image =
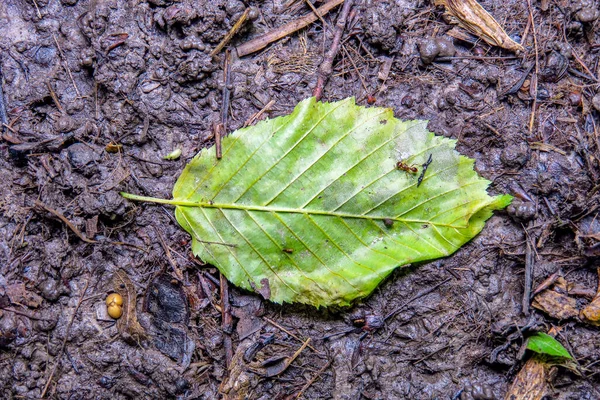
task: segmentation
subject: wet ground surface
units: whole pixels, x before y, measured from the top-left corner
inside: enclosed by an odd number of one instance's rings
[[[189,239],[167,208],[128,202],[118,195],[119,190],[167,198],[185,163],[201,149],[214,144],[213,125],[221,120],[224,53],[209,55],[250,5],[249,19],[231,41],[234,46],[311,12],[304,1],[243,2],[239,1],[6,0],[0,3],[0,63],[3,95],[0,116],[4,124],[0,162],[0,389],[2,398],[149,398],[214,399],[229,391],[231,398],[284,399],[303,393],[304,398],[502,399],[524,359],[519,351],[525,335],[560,325],[560,339],[584,370],[583,377],[560,368],[552,386],[553,399],[600,399],[600,338],[598,328],[574,318],[559,321],[522,303],[527,269],[534,287],[557,272],[589,293],[576,301],[585,304],[596,290],[600,232],[598,219],[600,172],[600,99],[599,84],[600,24],[597,1],[533,1],[531,22],[527,1],[485,1],[481,3],[527,51],[519,56],[475,40],[471,43],[451,38],[442,10],[428,1],[357,1],[323,98],[332,101],[355,95],[359,104],[391,107],[400,119],[428,119],[430,131],[458,140],[457,150],[475,159],[477,172],[492,181],[490,193],[512,193],[517,199],[506,211],[496,213],[479,236],[448,259],[397,270],[370,298],[345,311],[276,305],[231,287],[232,334],[223,334],[218,271],[191,256]],[[310,96],[339,11],[335,9],[320,20],[255,54],[232,59],[228,132],[237,129],[272,101],[264,116],[287,115],[298,101]],[[104,298],[112,290],[124,295],[127,319],[115,323],[106,313]],[[287,362],[309,337],[312,342],[288,366]],[[162,159],[178,147],[183,153],[177,161]],[[227,340],[232,340],[233,359],[227,368]]]

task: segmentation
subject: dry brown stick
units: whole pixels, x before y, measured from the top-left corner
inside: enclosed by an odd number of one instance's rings
[[[323,25],[324,30],[327,26],[327,23],[319,13],[317,9],[310,0],[305,0],[305,2],[311,9],[321,22]]]
[[[221,113],[221,122],[214,127],[215,148],[217,160],[222,158],[222,151],[221,140],[227,130],[227,125],[228,119],[230,98],[231,74],[230,68],[231,56],[230,50],[227,50],[224,58],[223,75],[223,81]]]
[[[21,315],[33,320],[49,321],[53,321],[51,319],[41,318],[43,317],[38,317],[32,314],[23,311],[17,310],[12,308],[0,307],[0,310],[8,311],[16,314]]]
[[[250,13],[250,8],[248,7],[239,19],[233,26],[220,43],[216,46],[214,50],[211,51],[210,56],[212,57],[219,53],[229,42],[233,37],[240,29],[248,17],[249,11]]]
[[[352,58],[350,54],[344,45],[341,45],[342,49],[350,61],[354,69],[360,80],[364,90],[365,90],[366,95],[370,95],[365,81],[356,64]]]
[[[239,58],[265,48],[269,44],[278,40],[309,25],[317,20],[319,15],[321,17],[340,4],[344,2],[344,0],[330,0],[317,9],[317,13],[312,12],[298,19],[273,30],[259,37],[242,44],[236,48]]]
[[[4,97],[4,95],[2,85],[3,79],[2,68],[0,64],[0,122],[1,126],[0,128],[0,132],[4,132],[5,128],[6,128],[14,132],[12,128],[9,124]]]
[[[304,385],[298,393],[295,398],[299,399],[304,393],[323,373],[332,363],[332,360],[329,360],[309,381]]]
[[[265,112],[269,111],[271,107],[275,104],[275,100],[270,100],[261,110],[256,113],[246,120],[243,126],[244,127],[250,126],[251,125],[255,123]]]
[[[311,340],[310,336],[302,345],[286,362],[287,365],[289,366],[302,352],[309,344]]]
[[[59,100],[50,83],[48,82],[46,82],[50,95],[52,99],[59,111],[63,114],[65,114],[65,112]]]
[[[169,262],[174,270],[175,274],[180,281],[183,281],[184,279],[183,273],[176,263],[172,256],[171,252],[159,230],[155,227],[154,226],[155,232],[156,232],[165,253]]]
[[[263,317],[263,319],[270,323],[272,325],[289,335],[298,341],[302,343],[303,342],[305,342],[296,335],[283,327],[272,320],[266,317]],[[321,352],[320,352],[312,346],[308,344],[308,347],[316,353],[321,355]]]
[[[233,356],[233,352],[231,334],[233,331],[233,321],[231,313],[231,308],[229,300],[229,288],[227,278],[222,274],[220,274],[220,288],[221,304],[222,322],[221,324],[224,336],[224,346],[226,361],[226,365],[229,370]]]
[[[432,292],[444,284],[450,281],[453,278],[448,278],[441,282],[430,288],[425,290],[422,292],[417,294],[389,313],[385,316],[384,321],[386,321],[397,314],[400,311],[414,301]]]
[[[539,68],[539,56],[536,27],[532,7],[531,0],[528,0],[529,17],[531,21],[532,33],[534,42],[535,58],[535,74],[533,78],[531,84],[533,101],[529,124],[529,131],[530,135],[532,134],[535,120],[535,116],[537,105],[538,82]]]
[[[89,280],[87,280],[85,286],[76,306],[72,316],[66,329],[64,338],[62,343],[61,348],[56,357],[54,365],[42,392],[41,398],[44,398],[48,388],[56,371],[61,358],[64,352],[68,338],[69,333],[73,323],[76,315],[84,299],[89,284]]]
[[[63,66],[67,72],[77,95],[77,97],[81,97],[81,95],[78,89],[74,79],[71,71],[69,67],[66,59],[57,39],[55,34],[53,33],[52,35],[64,65]]]
[[[321,99],[325,84],[332,72],[333,61],[339,50],[341,39],[352,4],[352,0],[346,0],[336,23],[334,31],[334,37],[330,48],[326,55],[324,60],[318,70],[317,84],[313,91],[313,95],[317,100]]]
[[[67,225],[81,240],[87,243],[97,243],[97,241],[87,238],[78,230],[76,226],[71,223],[65,216],[58,211],[51,208],[40,201],[36,199],[35,205],[47,211],[54,215]]]
[[[220,160],[222,157],[222,144],[221,140],[224,132],[224,128],[222,123],[217,123],[219,124],[215,124],[213,130],[214,130],[215,148],[216,158]]]
[[[34,5],[36,9],[38,18],[42,19],[42,16],[40,10],[36,1],[37,0],[33,0]]]
[[[525,261],[524,291],[523,294],[522,303],[523,313],[525,316],[529,316],[530,301],[531,291],[533,279],[533,271],[535,262],[535,258],[534,253],[532,247],[531,240],[527,234],[526,254]]]

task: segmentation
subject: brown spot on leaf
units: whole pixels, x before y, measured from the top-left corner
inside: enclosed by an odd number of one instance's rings
[[[269,300],[271,296],[271,291],[269,281],[267,278],[263,278],[260,282],[261,283],[261,287],[257,289],[257,292],[261,294],[265,300]]]

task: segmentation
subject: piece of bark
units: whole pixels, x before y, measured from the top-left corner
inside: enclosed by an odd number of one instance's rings
[[[513,381],[510,388],[505,396],[505,400],[540,400],[549,394],[549,389],[548,382],[550,378],[550,371],[552,366],[544,362],[540,356],[534,355],[526,362]]]
[[[573,318],[579,315],[579,311],[577,308],[577,300],[564,294],[551,290],[545,290],[537,295],[536,295],[532,303],[533,307],[540,310],[550,316],[557,319],[561,320]]]
[[[599,280],[597,293],[593,300],[581,311],[580,318],[584,321],[589,323],[593,325],[600,326],[600,268],[598,268],[598,278]]]

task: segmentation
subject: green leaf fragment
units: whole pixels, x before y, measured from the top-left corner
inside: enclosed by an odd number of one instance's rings
[[[563,347],[561,343],[551,336],[545,333],[537,332],[537,333],[529,337],[527,343],[527,349],[535,352],[541,354],[545,354],[550,356],[567,358],[572,360],[572,357],[568,351]]]
[[[204,261],[213,264],[232,282],[242,288],[255,291],[275,302],[299,302],[317,306],[348,305],[354,300],[369,295],[396,267],[450,255],[481,231],[493,211],[507,206],[512,198],[507,195],[491,197],[485,192],[490,182],[478,176],[473,170],[473,160],[458,154],[454,149],[455,141],[434,135],[426,129],[426,121],[403,121],[396,119],[390,109],[357,107],[353,98],[331,103],[320,103],[311,98],[300,102],[290,115],[271,119],[234,132],[222,140],[223,158],[217,161],[214,149],[204,149],[187,165],[174,187],[172,200],[159,200],[176,206],[176,219],[193,238],[192,251]],[[152,201],[156,200],[126,194],[126,197]],[[431,156],[431,162],[423,175],[423,166]]]
[[[182,152],[182,151],[179,147],[168,154],[162,157],[165,160],[176,160],[181,156]]]

